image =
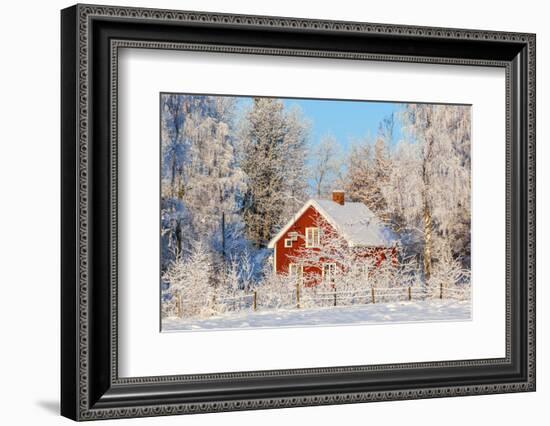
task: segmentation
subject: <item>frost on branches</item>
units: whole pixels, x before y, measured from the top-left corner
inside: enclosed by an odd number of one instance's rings
[[[369,208],[388,223],[400,237],[402,247],[408,255],[416,255],[422,262],[422,273],[428,281],[434,265],[448,253],[466,269],[470,268],[470,205],[471,183],[470,135],[471,121],[469,107],[449,105],[407,104],[396,119],[385,120],[374,143],[367,139],[354,146],[348,159],[347,173],[343,184],[352,201],[364,202]],[[394,137],[396,122],[401,124],[402,138],[396,141]]]
[[[265,248],[277,229],[299,208],[306,198],[306,188],[305,145],[307,138],[308,125],[297,110],[285,111],[281,101],[269,98],[254,98],[252,106],[241,124],[240,139],[241,156],[240,164],[246,176],[247,187],[243,194],[242,209],[246,237],[258,248]]]
[[[315,122],[277,98],[248,98],[244,101],[236,97],[163,94],[161,99],[161,279],[163,320],[180,321],[259,314],[265,312],[367,306],[383,303],[432,303],[451,300],[470,301],[470,205],[471,183],[470,133],[471,121],[469,106],[406,104],[382,120],[375,135],[352,141],[342,141],[328,133],[317,141],[312,138]],[[351,247],[336,230],[320,219],[314,224],[320,231],[320,245],[314,248],[302,248],[293,254],[291,261],[300,268],[287,273],[274,273],[273,253],[266,245],[310,198],[328,199],[334,189],[345,190],[346,200],[365,204],[396,236],[397,242],[392,252],[382,256],[372,248]],[[325,270],[321,265],[328,262],[334,265]]]
[[[198,241],[193,243],[191,252],[185,261],[179,253],[163,274],[162,279],[169,285],[169,289],[174,299],[174,307],[178,316],[204,316],[215,312],[215,296],[214,287],[211,282],[213,273],[213,268],[212,255],[204,246],[202,242]],[[193,303],[194,300],[201,300],[201,303]]]

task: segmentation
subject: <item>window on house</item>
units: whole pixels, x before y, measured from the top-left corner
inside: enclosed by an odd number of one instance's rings
[[[298,282],[301,282],[303,277],[303,266],[294,263],[290,263],[289,266],[289,276],[295,279],[297,283]]]
[[[298,233],[294,231],[288,233],[288,238],[286,238],[284,242],[284,246],[285,248],[289,248],[292,247],[292,243],[295,241],[297,241],[298,235]]]
[[[315,227],[310,227],[306,228],[306,247],[308,248],[315,247],[319,247],[320,245],[320,237],[319,228]]]
[[[336,270],[336,264],[334,263],[323,263],[322,268],[322,276],[323,280],[328,281],[334,281]]]
[[[369,272],[369,268],[367,264],[365,263],[361,263],[357,265],[357,274],[360,279],[364,280],[364,282],[368,282]]]

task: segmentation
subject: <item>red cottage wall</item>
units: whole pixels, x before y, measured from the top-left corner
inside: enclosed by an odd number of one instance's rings
[[[310,206],[279,239],[275,245],[275,272],[279,274],[284,274],[288,273],[288,267],[291,262],[291,258],[298,255],[300,250],[305,247],[305,231],[307,227],[315,227],[319,222],[319,214],[315,208]],[[397,264],[397,254],[395,248],[371,247],[373,248],[357,249],[358,258],[375,257],[377,267],[387,258],[391,258],[393,264]],[[292,247],[288,248],[284,247],[284,240],[289,237],[290,232],[297,232],[299,236],[297,240],[293,242]],[[304,274],[311,274],[315,273],[321,275],[321,268],[320,267],[304,267]],[[331,226],[325,222],[325,226]],[[326,262],[330,262],[329,258]]]
[[[275,263],[275,269],[276,273],[288,273],[288,269],[289,263],[293,263],[289,260],[292,256],[296,256],[301,248],[305,247],[305,239],[302,237],[305,236],[305,229],[308,227],[314,227],[318,220],[319,214],[311,205],[294,223],[280,239],[276,242]],[[293,244],[291,248],[284,248],[284,240],[289,237],[288,233],[297,232],[299,235],[297,240]],[[321,269],[317,268],[305,268],[304,273],[312,272],[316,269],[319,274]]]

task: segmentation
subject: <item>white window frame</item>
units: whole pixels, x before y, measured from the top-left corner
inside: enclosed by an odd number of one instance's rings
[[[287,233],[287,237],[284,241],[284,247],[286,248],[290,248],[292,247],[292,243],[298,239],[298,233],[295,231]]]
[[[325,262],[327,263],[322,263],[322,277],[323,281],[327,280],[331,280],[331,281],[335,279],[336,269],[336,263],[332,262]],[[325,269],[327,268],[331,269],[331,271],[328,277],[326,277]]]
[[[312,248],[319,247],[320,245],[320,231],[318,227],[306,227],[305,238],[305,247],[308,248]]]
[[[289,276],[294,277],[296,281],[301,283],[303,279],[303,265],[294,263],[289,263],[288,268],[288,272]],[[295,268],[295,270],[293,273],[293,268]]]

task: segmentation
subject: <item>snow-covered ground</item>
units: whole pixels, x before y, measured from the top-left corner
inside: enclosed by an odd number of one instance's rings
[[[225,329],[298,327],[307,326],[322,326],[416,322],[451,321],[462,321],[471,319],[471,301],[466,301],[449,300],[437,300],[372,304],[356,306],[268,311],[247,312],[194,320],[174,318],[163,319],[162,331],[218,330]]]

